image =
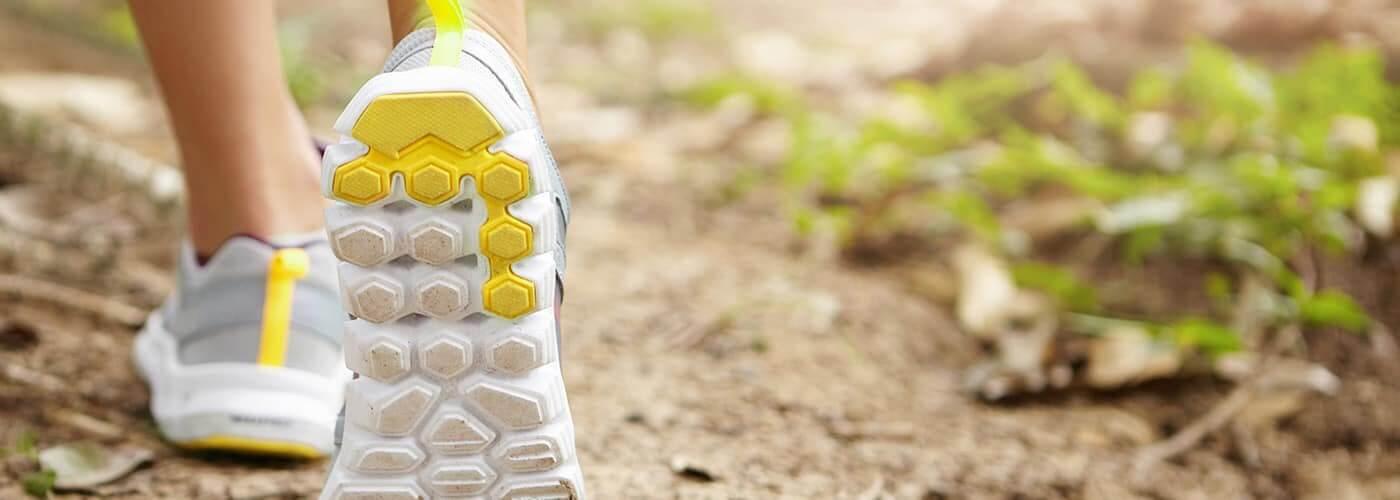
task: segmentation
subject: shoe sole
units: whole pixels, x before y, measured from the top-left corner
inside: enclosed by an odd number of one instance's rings
[[[528,118],[501,89],[477,83],[485,79],[455,68],[432,67],[379,75],[362,88],[336,126],[349,138],[327,150],[324,167],[326,195],[336,203],[327,212],[328,232],[340,264],[342,296],[354,318],[346,325],[346,365],[360,375],[348,388],[343,446],[322,497],[328,499],[407,499],[461,497],[519,500],[582,498],[582,482],[573,445],[574,432],[560,372],[555,302],[555,240],[561,232],[553,196],[536,187],[540,172],[530,167],[541,146]]]
[[[162,328],[163,321],[157,312],[151,316],[134,343],[134,365],[151,390],[152,412],[163,434],[171,443],[184,449],[256,456],[270,456],[300,459],[312,459],[326,456],[333,450],[334,408],[339,405],[345,380],[328,378],[297,370],[233,364],[184,365],[179,363],[175,339]]]

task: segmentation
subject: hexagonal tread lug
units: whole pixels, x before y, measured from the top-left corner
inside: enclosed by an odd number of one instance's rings
[[[520,392],[490,383],[482,383],[473,386],[465,391],[465,395],[486,413],[500,423],[513,430],[526,430],[540,427],[548,418],[548,409],[545,401],[531,394]]]
[[[434,163],[429,163],[414,168],[408,179],[406,189],[409,196],[414,199],[429,206],[434,206],[442,203],[454,197],[459,191],[454,175],[449,169]]]
[[[499,341],[493,345],[487,353],[489,364],[495,370],[514,375],[523,374],[545,363],[544,349],[536,339],[521,335],[513,335]]]
[[[516,318],[534,310],[536,306],[536,301],[534,284],[512,274],[505,274],[489,279],[483,287],[483,294],[484,310],[506,318]]]
[[[452,455],[479,453],[487,448],[496,438],[496,432],[475,418],[463,412],[449,412],[439,416],[429,423],[422,437],[423,442],[428,446],[442,453]]]
[[[514,161],[503,161],[484,170],[480,180],[480,191],[482,195],[508,203],[521,199],[526,195],[529,179],[527,168]]]
[[[387,260],[393,252],[393,241],[390,232],[377,224],[363,223],[356,223],[336,230],[332,240],[334,244],[334,249],[340,258],[362,267],[374,266]]]
[[[372,278],[355,289],[352,295],[352,313],[356,316],[378,324],[398,318],[403,314],[404,304],[403,290],[398,283],[378,278]]]
[[[368,347],[363,350],[366,370],[363,374],[377,380],[387,382],[398,378],[408,373],[411,369],[408,349],[387,339],[377,339]]]
[[[498,474],[485,464],[477,462],[449,462],[434,467],[426,476],[425,480],[432,489],[440,495],[449,496],[461,496],[478,495],[486,492],[496,480]]]
[[[449,319],[463,312],[468,305],[470,296],[466,284],[459,278],[450,274],[440,273],[426,278],[418,285],[417,289],[419,310],[424,314],[442,319]]]
[[[482,232],[483,247],[490,256],[505,260],[512,260],[527,256],[533,249],[533,229],[528,225],[512,217],[505,217],[486,225]]]
[[[424,371],[439,378],[448,379],[463,374],[470,368],[472,359],[472,347],[469,340],[443,336],[420,347],[421,365]]]
[[[436,391],[426,386],[415,385],[382,399],[371,408],[373,415],[373,426],[375,431],[381,434],[393,436],[399,436],[409,434],[425,416],[432,405]]]
[[[332,192],[337,199],[359,205],[370,205],[383,199],[390,194],[392,183],[392,175],[388,170],[360,159],[344,164],[335,169],[332,186]]]
[[[416,260],[435,265],[440,265],[448,263],[459,257],[461,253],[462,239],[459,231],[435,222],[429,222],[413,229],[410,233],[410,253]]]

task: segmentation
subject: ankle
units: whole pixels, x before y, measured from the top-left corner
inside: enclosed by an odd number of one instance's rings
[[[203,255],[211,255],[230,237],[241,234],[269,240],[285,235],[305,233],[320,230],[323,225],[324,201],[320,198],[319,175],[314,150],[308,138],[302,146],[291,151],[274,152],[254,147],[242,154],[209,158],[202,168],[224,173],[212,179],[187,179],[187,222],[190,238],[197,252]]]

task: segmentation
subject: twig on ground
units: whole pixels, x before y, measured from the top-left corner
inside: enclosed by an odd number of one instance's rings
[[[1207,435],[1223,427],[1249,403],[1257,390],[1256,384],[1252,381],[1239,385],[1222,401],[1212,408],[1203,416],[1167,439],[1147,446],[1137,452],[1134,462],[1134,472],[1140,476],[1162,462],[1192,449]]]
[[[1231,433],[1242,460],[1248,467],[1257,468],[1262,466],[1262,456],[1258,442],[1252,434],[1249,428],[1239,420],[1235,420],[1230,427]]]
[[[181,187],[182,177],[178,169],[119,144],[102,138],[77,125],[19,111],[0,102],[0,143],[17,143],[21,146],[43,154],[47,157],[63,159],[58,166],[72,172],[82,173],[116,185],[116,191],[130,192],[143,198],[163,213],[167,213],[180,204],[183,194]]]
[[[1166,440],[1149,445],[1139,450],[1134,461],[1134,472],[1140,476],[1162,462],[1192,449],[1206,436],[1228,425],[1258,396],[1274,391],[1305,391],[1326,394],[1334,394],[1340,382],[1336,377],[1323,367],[1312,363],[1286,359],[1256,359],[1243,362],[1250,365],[1226,370],[1248,374],[1226,398],[1210,409],[1207,413]],[[1276,353],[1278,347],[1285,345],[1298,333],[1296,327],[1284,327],[1270,347],[1269,353]]]
[[[3,375],[10,380],[45,391],[54,392],[66,391],[68,387],[67,383],[55,376],[33,370],[22,365],[6,363],[3,367]]]
[[[13,294],[25,299],[51,302],[62,306],[81,311],[127,326],[138,326],[146,320],[147,312],[123,302],[85,291],[61,285],[12,274],[0,274],[0,293]]]
[[[73,410],[64,408],[59,408],[45,413],[48,419],[99,438],[110,439],[118,439],[124,437],[127,433],[119,426],[93,416]]]

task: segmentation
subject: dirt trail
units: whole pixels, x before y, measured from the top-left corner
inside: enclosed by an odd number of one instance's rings
[[[687,111],[653,100],[638,103],[616,75],[601,75],[586,63],[627,62],[635,34],[612,35],[593,52],[564,47],[558,12],[544,9],[538,36],[542,103],[574,196],[567,297],[563,315],[565,366],[587,480],[595,499],[631,499],[1246,498],[1284,498],[1351,490],[1365,498],[1400,497],[1400,456],[1392,452],[1400,430],[1357,427],[1353,436],[1326,425],[1338,410],[1308,410],[1298,421],[1315,428],[1271,433],[1266,463],[1248,465],[1227,445],[1213,441],[1142,478],[1128,474],[1127,460],[1134,448],[1160,439],[1210,406],[1226,389],[1208,381],[1185,386],[1167,385],[1108,395],[1072,394],[1007,406],[984,406],[959,393],[960,372],[980,354],[938,307],[908,293],[897,273],[853,270],[821,257],[796,257],[788,248],[787,224],[766,205],[716,204],[712,192],[735,167],[724,162],[724,115]],[[182,454],[159,443],[145,409],[146,393],[126,361],[134,328],[96,320],[45,303],[0,297],[0,316],[34,326],[36,340],[0,341],[0,437],[10,439],[22,428],[37,430],[44,445],[79,438],[155,447],[159,455],[153,465],[96,492],[111,498],[277,498],[315,495],[324,464],[253,463],[243,460]],[[135,63],[7,19],[0,19],[0,52],[11,54],[0,71],[80,71],[138,81],[147,99],[153,95]],[[128,245],[110,271],[114,277],[154,269],[166,274],[175,235],[165,224],[138,228],[146,243]],[[134,287],[131,281],[103,277],[66,283],[148,308],[158,302],[164,277]],[[360,2],[316,26],[335,25],[356,35],[343,46],[374,46],[380,23],[355,19],[374,2]],[[1400,399],[1394,386],[1365,379],[1342,395],[1364,412],[1389,407],[1375,401]],[[154,112],[147,133],[116,138],[169,160],[170,150]],[[841,2],[827,2],[788,30],[805,34],[841,17]],[[761,29],[775,10],[735,8],[730,31]],[[50,159],[0,152],[5,171],[47,169]],[[779,51],[787,35],[766,31],[747,42]],[[0,473],[0,499],[23,495],[10,475]],[[328,124],[333,108],[312,109],[311,120]],[[682,45],[676,52],[699,51],[698,59],[730,56]],[[110,426],[83,426],[74,413],[97,418]],[[56,181],[41,175],[26,181],[51,190]],[[592,93],[580,80],[606,88]],[[861,15],[884,19],[875,8]],[[374,61],[374,51],[353,57]],[[23,49],[38,44],[43,55]]]

